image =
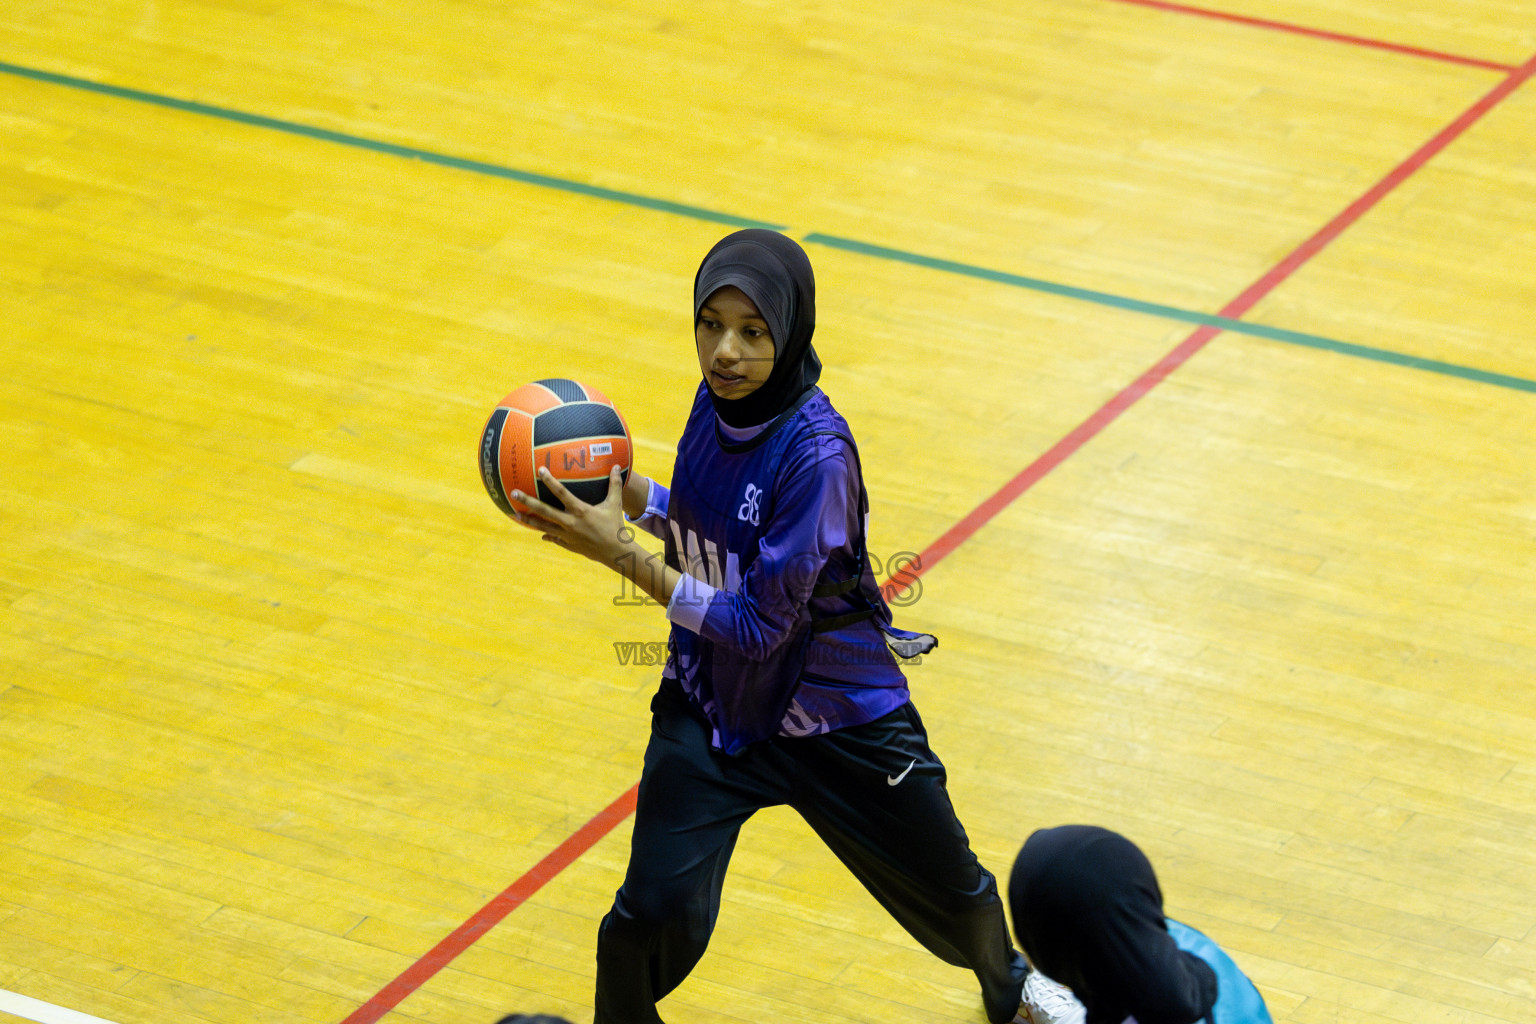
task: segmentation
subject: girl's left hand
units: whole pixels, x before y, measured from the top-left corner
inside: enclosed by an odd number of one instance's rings
[[[537,470],[540,479],[565,507],[561,510],[521,491],[513,491],[509,497],[530,511],[516,514],[517,521],[541,532],[545,540],[612,568],[617,568],[617,562],[630,548],[635,533],[624,520],[621,470],[616,466],[610,471],[608,492],[601,504],[589,505],[574,497],[565,486],[543,466]]]

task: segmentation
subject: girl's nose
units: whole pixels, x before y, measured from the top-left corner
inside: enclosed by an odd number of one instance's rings
[[[742,349],[737,332],[733,330],[727,330],[723,332],[715,353],[717,361],[724,363],[733,363],[741,359]]]

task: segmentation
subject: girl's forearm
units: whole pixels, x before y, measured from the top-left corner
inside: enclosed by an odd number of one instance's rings
[[[612,568],[634,584],[638,591],[664,606],[670,605],[674,590],[683,576],[679,571],[667,565],[659,553],[652,553],[632,540],[622,545],[621,551],[611,561]]]
[[[632,520],[637,520],[645,514],[649,497],[650,479],[630,471],[626,480],[622,492],[624,513]]]

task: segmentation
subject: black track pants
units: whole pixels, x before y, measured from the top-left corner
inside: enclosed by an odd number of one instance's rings
[[[599,929],[595,1024],[658,1024],[656,1002],[682,982],[704,953],[717,917],[724,877],[741,825],[759,808],[786,803],[796,809],[855,876],[915,939],[944,961],[976,972],[989,1020],[1012,1021],[1028,966],[1011,945],[995,881],[974,856],[947,794],[944,767],[930,749],[917,710],[909,704],[871,723],[809,738],[780,738],[757,744],[733,759],[709,748],[710,728],[691,708],[676,683],[668,681],[653,701],[652,734],[644,762],[627,875]]]

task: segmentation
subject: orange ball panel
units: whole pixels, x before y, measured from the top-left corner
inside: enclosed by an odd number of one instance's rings
[[[523,386],[506,395],[498,404],[512,409],[521,410],[530,414],[536,414],[556,407],[562,404],[560,399],[553,391],[541,384],[531,383]]]
[[[605,478],[614,465],[627,470],[631,463],[630,445],[627,438],[619,435],[597,438],[585,438],[552,443],[535,449],[534,465],[547,467],[556,478],[563,481],[598,479]]]
[[[537,493],[537,481],[534,475],[533,417],[515,408],[510,408],[502,429],[498,457],[502,488],[511,503],[520,510],[525,510],[525,506],[510,499],[511,491],[520,490],[526,493]]]

